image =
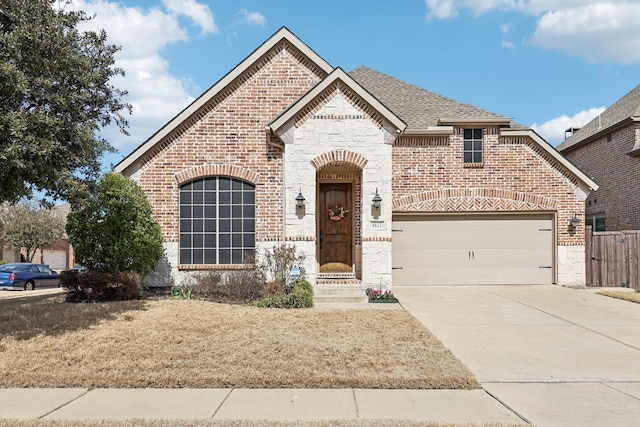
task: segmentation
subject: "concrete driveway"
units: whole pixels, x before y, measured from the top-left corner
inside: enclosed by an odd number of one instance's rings
[[[455,355],[473,371],[485,390],[524,419],[538,426],[621,426],[640,425],[640,305],[597,295],[591,291],[548,286],[420,287],[397,287],[393,290],[404,307],[427,326]]]

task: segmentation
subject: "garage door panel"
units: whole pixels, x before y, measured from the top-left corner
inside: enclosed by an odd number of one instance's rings
[[[401,259],[403,267],[417,268],[424,267],[426,262],[430,266],[455,266],[455,260],[468,255],[467,252],[459,249],[440,249],[438,250],[424,251],[414,250],[402,251],[396,255],[394,250],[394,257],[397,255],[397,259]]]
[[[487,284],[549,284],[553,282],[553,252],[552,215],[454,215],[405,217],[395,216],[393,223],[393,284],[408,285]]]

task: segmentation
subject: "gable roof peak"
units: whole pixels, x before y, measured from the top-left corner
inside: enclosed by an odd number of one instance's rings
[[[361,99],[372,108],[382,115],[386,120],[396,128],[398,133],[402,132],[406,129],[407,125],[396,115],[364,88],[340,67],[336,67],[333,71],[313,88],[295,102],[286,110],[266,126],[269,130],[276,133],[289,121],[309,105],[335,82],[340,81],[348,87]]]
[[[117,172],[123,173],[136,165],[136,163],[165,138],[187,121],[217,95],[223,91],[239,77],[256,63],[266,54],[284,40],[293,46],[305,56],[323,73],[328,76],[334,68],[287,28],[283,26],[251,53],[241,62],[160,129],[114,167]]]

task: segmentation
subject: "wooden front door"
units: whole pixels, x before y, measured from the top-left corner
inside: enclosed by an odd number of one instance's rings
[[[352,184],[339,183],[341,184],[320,184],[319,205],[319,254],[320,272],[353,272],[353,251],[352,234],[353,230],[352,209]]]

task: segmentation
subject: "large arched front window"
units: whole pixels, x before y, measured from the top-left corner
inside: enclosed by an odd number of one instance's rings
[[[198,179],[180,186],[180,265],[218,264],[242,264],[253,255],[255,247],[255,186],[242,180],[221,176]]]

